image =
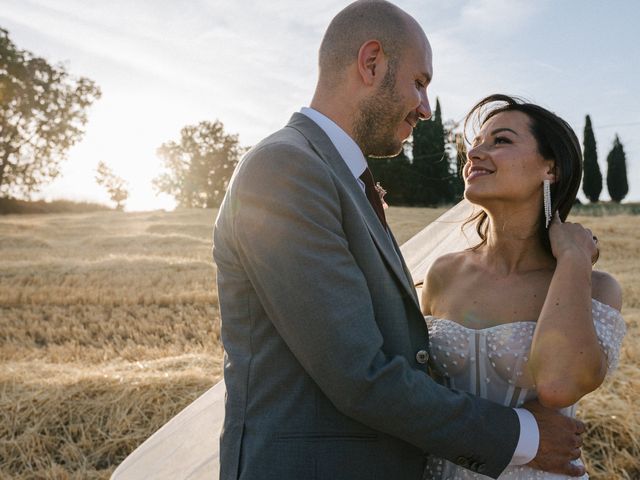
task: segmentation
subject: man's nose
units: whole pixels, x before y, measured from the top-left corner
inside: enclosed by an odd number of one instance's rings
[[[432,112],[430,104],[426,92],[422,92],[421,95],[420,103],[417,110],[420,120],[429,120],[432,116]]]

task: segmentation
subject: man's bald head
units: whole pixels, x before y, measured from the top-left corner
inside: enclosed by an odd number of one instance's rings
[[[415,39],[418,32],[424,36],[421,28],[413,18],[398,7],[384,0],[358,0],[348,6],[336,15],[328,27],[322,42],[319,55],[320,82],[332,84],[340,79],[346,68],[357,60],[359,50],[364,43],[370,40],[375,40],[379,41],[385,54],[389,58],[391,70],[395,67],[400,59],[403,51]]]

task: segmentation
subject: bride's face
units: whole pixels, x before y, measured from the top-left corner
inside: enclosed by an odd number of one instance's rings
[[[496,201],[511,202],[539,202],[534,205],[541,205],[543,179],[549,179],[553,182],[553,161],[544,159],[538,151],[538,144],[530,128],[529,117],[520,111],[505,111],[497,114],[486,121],[469,149],[463,172],[465,183],[465,198],[474,203],[481,205]]]

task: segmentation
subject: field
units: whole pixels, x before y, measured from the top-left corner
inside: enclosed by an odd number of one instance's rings
[[[210,210],[186,210],[169,213],[157,212],[131,213],[114,212],[38,215],[8,215],[0,218],[0,478],[35,479],[107,479],[116,465],[141,442],[220,378],[222,351],[219,335],[220,322],[215,291],[215,268],[211,260],[211,235],[215,212]],[[599,237],[602,251],[598,267],[613,273],[624,286],[624,314],[629,327],[618,373],[597,392],[584,399],[579,414],[588,426],[585,455],[592,479],[640,479],[640,418],[638,414],[640,387],[639,361],[640,281],[640,217],[625,214],[611,216],[581,216],[570,219],[588,224]],[[388,210],[389,221],[401,244],[437,216],[440,210],[401,208]]]

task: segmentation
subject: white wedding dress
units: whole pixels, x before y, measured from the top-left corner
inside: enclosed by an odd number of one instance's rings
[[[524,321],[497,325],[483,329],[472,329],[450,320],[426,316],[429,331],[433,364],[440,379],[448,387],[472,393],[506,406],[519,407],[525,402],[536,397],[535,389],[527,370],[528,357],[536,322]],[[625,332],[625,325],[620,312],[594,299],[592,303],[593,320],[601,346],[606,354],[610,373],[618,363],[621,342]],[[489,479],[490,478],[467,470],[443,459],[430,457],[428,462],[424,478],[443,480]],[[555,480],[577,478],[543,472],[524,466],[507,468],[498,479],[505,480]],[[564,414],[573,417],[575,413],[575,405],[562,410]]]
[[[450,320],[426,317],[432,345],[432,357],[441,381],[452,388],[467,391],[508,406],[518,406],[536,395],[525,369],[535,322],[516,322],[479,330],[470,329]],[[222,380],[166,424],[125,459],[113,473],[112,480],[217,480],[219,475],[218,440],[223,421],[225,388]],[[473,213],[473,206],[464,200],[433,222],[402,246],[402,253],[416,283],[420,282],[435,259],[446,253],[464,250],[477,242],[477,235],[470,225],[461,230],[461,224]],[[607,355],[610,371],[616,366],[625,326],[619,311],[593,300],[593,318],[602,347]],[[442,459],[430,457],[424,478],[436,480],[461,479],[489,479]],[[525,467],[508,467],[499,479],[512,480],[539,479],[550,480],[571,478],[538,471]],[[566,415],[574,415],[575,407],[566,410]]]

